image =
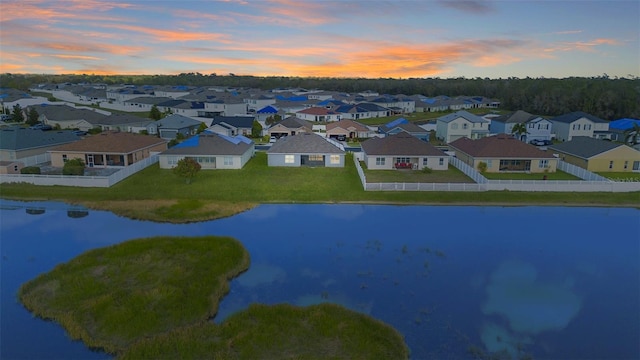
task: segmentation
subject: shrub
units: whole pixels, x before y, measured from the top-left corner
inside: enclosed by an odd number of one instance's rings
[[[65,163],[63,169],[63,175],[69,175],[80,176],[84,175],[85,164],[83,160],[78,158],[74,158],[76,159],[71,159],[66,162]]]
[[[422,172],[426,174],[430,174],[432,173],[432,169],[426,166],[422,169]]]
[[[485,162],[479,162],[477,166],[477,170],[481,173],[482,173],[486,172],[487,168],[487,163]]]
[[[21,174],[41,174],[41,170],[40,167],[34,166],[27,166],[29,167],[25,167],[20,170]]]

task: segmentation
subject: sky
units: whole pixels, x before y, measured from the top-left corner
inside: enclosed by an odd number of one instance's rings
[[[77,74],[115,75],[200,73],[205,74],[271,76],[389,78],[477,78],[602,76],[619,77],[640,77],[640,0],[569,1],[541,0],[465,1],[443,0],[356,1],[306,0],[196,0],[167,1],[159,0],[0,0],[0,73]]]

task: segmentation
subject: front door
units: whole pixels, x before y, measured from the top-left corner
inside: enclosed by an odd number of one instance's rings
[[[94,155],[92,154],[87,154],[87,166],[90,167],[94,167]]]

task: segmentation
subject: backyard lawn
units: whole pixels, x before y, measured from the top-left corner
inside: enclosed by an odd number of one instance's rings
[[[640,182],[640,173],[636,172],[598,172],[597,174],[606,178],[616,181],[627,181]]]
[[[558,170],[556,172],[546,173],[523,173],[517,172],[495,173],[490,173],[486,172],[482,174],[482,175],[489,180],[543,180],[543,177],[546,176],[546,180],[581,180],[580,178],[568,173]]]
[[[418,183],[474,183],[474,181],[459,170],[453,166],[449,166],[448,170],[427,172],[420,170],[367,170],[363,162],[360,162],[365,174],[366,179],[368,183],[391,183],[395,182]]]

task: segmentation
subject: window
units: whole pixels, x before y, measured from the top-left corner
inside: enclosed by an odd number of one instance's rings
[[[62,156],[63,163],[64,162],[66,163],[68,160],[67,156],[68,155],[64,154]]]
[[[464,123],[463,125],[463,129],[467,129],[468,128],[468,124]]]
[[[323,161],[323,155],[316,154],[313,154],[309,155],[309,161]]]
[[[340,164],[340,155],[331,155],[330,158],[330,164]]]
[[[539,160],[539,168],[548,168],[548,160],[546,159],[542,160]]]
[[[639,171],[640,169],[640,161],[634,161],[633,164],[633,170],[635,171]]]
[[[378,166],[385,165],[385,160],[387,160],[383,157],[377,157],[376,160],[376,165]]]
[[[628,161],[625,161],[624,164],[624,169],[628,169]]]
[[[167,157],[167,164],[173,167],[173,166],[177,165],[179,158],[175,156],[171,156]]]
[[[444,165],[444,158],[439,158],[439,165],[442,166]]]
[[[535,124],[533,123],[531,123],[527,126],[531,129],[535,128]]]
[[[232,166],[233,164],[233,157],[229,156],[225,156],[224,159],[224,165],[227,166]]]
[[[428,158],[424,157],[422,162],[423,164],[423,166],[427,166],[428,164]]]
[[[451,129],[458,129],[458,125],[457,123],[453,123],[451,126]]]
[[[614,161],[610,161],[609,164],[609,169],[613,169],[613,167]]]
[[[14,172],[17,172],[18,170],[18,165],[14,165]]]
[[[288,164],[293,164],[294,162],[294,155],[285,155],[285,163]]]
[[[572,128],[574,130],[580,130],[580,124],[574,124]]]
[[[491,169],[492,167],[492,159],[487,159],[489,160],[486,160],[487,165],[487,169]]]
[[[584,130],[591,130],[591,124],[585,124],[584,126]]]
[[[400,157],[396,159],[396,163],[408,163],[410,162],[410,158],[406,157]]]

